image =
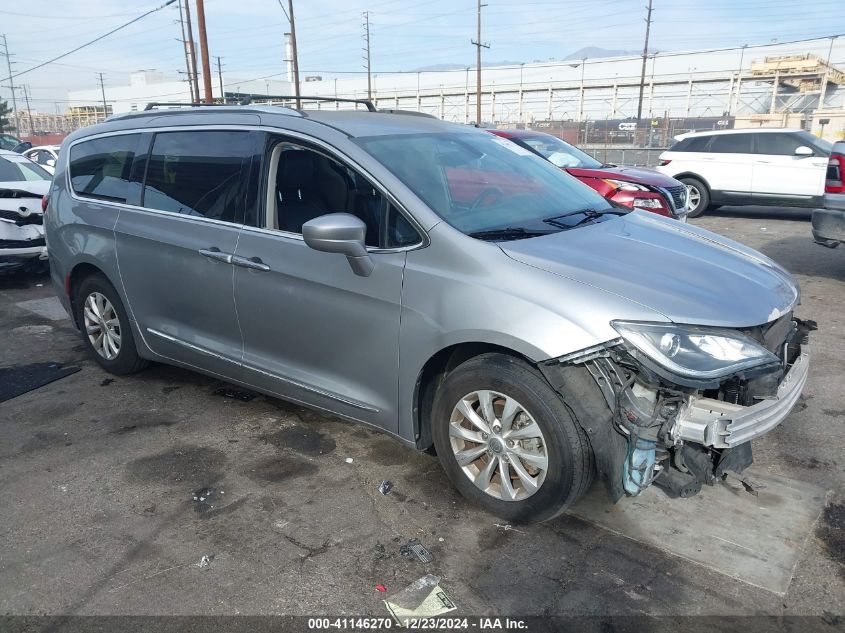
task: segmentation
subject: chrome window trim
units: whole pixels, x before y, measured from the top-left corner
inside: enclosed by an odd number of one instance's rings
[[[150,209],[146,207],[80,195],[73,190],[70,171],[70,155],[74,146],[83,142],[111,136],[149,133],[189,131],[242,130],[289,136],[318,146],[329,153],[330,158],[334,155],[340,158],[365,177],[409,220],[420,236],[420,241],[411,245],[388,249],[367,246],[367,251],[375,254],[401,252],[427,247],[430,243],[429,236],[416,219],[372,174],[357,162],[329,143],[300,132],[267,125],[223,124],[209,124],[207,125],[182,125],[142,128],[136,128],[98,133],[77,139],[68,145],[67,152],[61,152],[64,159],[66,189],[71,198],[80,202],[92,202],[111,205],[123,209],[190,219],[197,221],[239,228],[248,231],[268,234],[283,238],[304,241],[300,233],[298,234],[235,223],[161,210]]]

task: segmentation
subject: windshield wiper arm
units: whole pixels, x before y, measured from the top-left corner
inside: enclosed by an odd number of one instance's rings
[[[482,240],[494,240],[499,239],[503,240],[512,239],[522,239],[530,237],[549,234],[552,231],[547,231],[527,230],[521,227],[506,227],[502,228],[472,232],[467,235]]]
[[[543,222],[562,229],[570,229],[607,214],[617,214],[621,215],[626,213],[614,208],[610,208],[599,211],[591,208],[585,208],[572,211],[556,216],[544,219]],[[559,220],[576,215],[582,214],[585,216],[582,220],[574,224],[567,224]]]

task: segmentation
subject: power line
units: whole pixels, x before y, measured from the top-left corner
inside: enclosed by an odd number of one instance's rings
[[[35,66],[29,68],[13,75],[10,70],[10,76],[5,80],[10,81],[15,77],[18,77],[59,60],[63,58],[103,39],[114,33],[123,29],[151,14],[159,11],[176,2],[176,0],[166,0],[165,3],[111,30],[104,34],[73,49]]]

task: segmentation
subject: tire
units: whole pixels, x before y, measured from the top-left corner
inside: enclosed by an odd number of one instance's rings
[[[510,522],[540,522],[555,518],[586,492],[592,482],[594,473],[593,454],[586,435],[558,394],[537,370],[517,358],[497,353],[488,353],[470,359],[449,373],[437,391],[432,412],[432,435],[439,459],[449,479],[465,497]],[[487,424],[490,433],[483,435],[483,393],[490,393],[494,420],[496,424]],[[511,411],[519,409],[509,428],[504,414],[506,401],[511,401]],[[475,426],[462,411],[475,411],[475,420],[481,419],[482,427]],[[511,476],[504,481],[501,476],[503,460]],[[545,457],[547,465],[543,472],[537,457]],[[514,449],[532,460],[530,462],[516,456]],[[510,447],[507,437],[520,433]],[[471,476],[479,478],[480,486],[470,480]],[[538,427],[542,436],[539,440],[534,436]],[[534,481],[534,489],[524,483]],[[465,460],[459,464],[458,453]],[[467,461],[477,454],[475,461]]]
[[[694,178],[681,178],[680,181],[687,187],[688,193],[688,198],[692,200],[694,195],[697,194],[697,203],[694,207],[690,208],[690,204],[688,201],[688,206],[689,212],[686,217],[692,218],[699,217],[707,210],[710,205],[710,195],[706,185],[699,180]]]
[[[110,373],[120,375],[135,373],[145,368],[150,363],[138,355],[127,313],[118,294],[106,277],[100,274],[95,274],[85,278],[80,284],[76,296],[75,304],[77,319],[85,344],[93,358],[101,367]],[[98,337],[97,332],[103,332],[103,325],[107,320],[110,325],[106,327],[114,344],[104,343],[102,336]],[[89,335],[88,330],[92,320],[96,329]],[[97,312],[103,313],[104,319],[99,320]],[[93,337],[100,341],[95,347]],[[89,302],[89,298],[95,303],[93,307]],[[91,314],[86,316],[88,310]]]

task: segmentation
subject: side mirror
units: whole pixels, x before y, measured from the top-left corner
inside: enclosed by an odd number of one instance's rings
[[[365,246],[366,226],[364,222],[356,216],[346,213],[334,213],[321,216],[306,222],[302,227],[302,232],[305,243],[311,248],[318,251],[345,254],[354,274],[365,277],[369,276],[374,268],[374,263],[367,251]]]
[[[806,146],[800,146],[795,149],[794,154],[795,156],[804,157],[814,156],[814,151],[810,147]]]

